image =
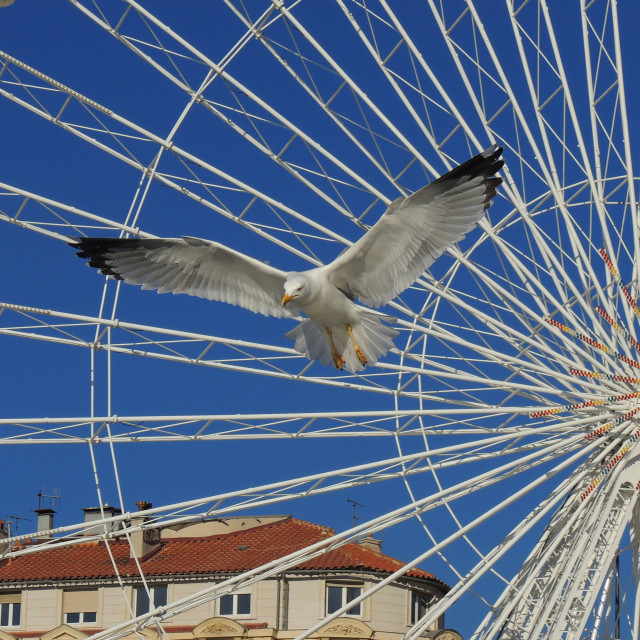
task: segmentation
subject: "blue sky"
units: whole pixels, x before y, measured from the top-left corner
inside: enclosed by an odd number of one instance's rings
[[[411,95],[415,109],[423,108],[425,129],[411,119],[336,5],[328,5],[320,18],[306,2],[294,12],[356,84],[347,88],[291,22],[285,29],[282,21],[266,26],[267,41],[339,116],[333,122],[291,78],[265,46],[255,40],[228,56],[247,31],[238,16],[222,5],[202,1],[153,3],[153,13],[198,52],[154,26],[130,12],[120,31],[184,85],[196,91],[210,70],[198,54],[213,60],[290,123],[289,128],[228,78],[216,78],[204,93],[210,108],[195,104],[176,128],[190,95],[67,2],[18,1],[0,11],[0,49],[102,106],[83,105],[48,86],[11,62],[3,72],[0,88],[30,103],[33,110],[0,96],[0,143],[3,149],[1,182],[108,220],[105,224],[30,202],[19,217],[35,228],[1,224],[0,302],[97,317],[105,285],[103,277],[84,266],[64,243],[37,230],[70,235],[118,235],[118,225],[130,224],[157,236],[193,235],[215,239],[286,269],[306,269],[315,261],[329,261],[363,232],[358,223],[373,224],[389,200],[416,190],[447,168],[424,132],[433,132],[452,164],[466,160],[475,150],[427,79],[410,74],[416,59],[399,49],[395,70],[404,70],[408,86],[420,79],[433,104]],[[279,413],[392,410],[397,388],[429,394],[423,404],[398,394],[398,406],[428,407],[451,398],[458,407],[468,397],[451,389],[452,381],[379,368],[353,379],[316,365],[307,374],[328,379],[330,385],[119,353],[97,352],[94,380],[90,368],[91,351],[85,347],[37,340],[4,331],[0,336],[2,417],[13,419],[89,416],[93,389],[95,415],[111,413],[122,416]],[[119,505],[115,476],[119,476],[125,509],[142,499],[161,505],[393,457],[398,451],[398,441],[389,436],[138,443],[94,447],[103,499]],[[82,507],[97,505],[97,490],[87,444],[18,444],[4,437],[0,448],[5,478],[0,517],[17,520],[21,534],[34,530],[38,491],[61,490],[56,524],[76,523]],[[286,347],[290,321],[259,317],[236,307],[184,297],[161,296],[124,285],[114,307],[115,283],[107,283],[104,314],[126,322]],[[363,520],[376,517],[410,502],[406,488],[399,479],[268,507],[267,512],[288,513],[342,530],[351,525],[353,499]],[[428,12],[403,9],[402,19],[430,65],[437,59],[439,77],[482,145],[490,142]],[[512,353],[495,333],[482,334],[480,316],[412,290],[401,297],[408,310],[388,309],[406,323],[420,310],[464,338]],[[516,183],[528,203],[546,192],[544,180],[509,109],[494,120]],[[507,20],[502,9],[485,17],[487,29],[528,118],[534,117]],[[474,375],[479,368],[499,380],[510,376],[498,366],[476,360],[475,350],[432,338],[425,349],[442,364]],[[384,532],[384,551],[403,560],[418,554],[429,544],[419,523],[414,520]],[[589,132],[582,55],[568,37],[560,42],[579,117]],[[486,551],[537,503],[538,495],[522,499],[477,534],[476,542]],[[143,132],[165,139],[174,129],[177,152],[163,151],[158,168],[166,181],[152,180],[134,223],[128,214],[140,204],[141,167],[149,166],[160,147]],[[451,280],[466,303],[502,317],[506,314],[481,286],[463,271]],[[516,490],[506,483],[462,502],[461,517],[465,522]],[[482,242],[473,257],[501,282],[508,269],[492,242]],[[477,80],[487,110],[498,109],[505,94],[490,90],[498,80],[485,52],[477,55],[491,72]],[[467,390],[474,400],[528,406],[532,397],[511,397],[507,391],[481,390],[469,381]],[[538,268],[543,261],[517,223],[500,232]],[[567,186],[582,179],[580,164],[558,150],[554,138],[550,143]],[[0,317],[0,327],[34,334],[33,322],[48,320],[40,313],[32,320],[6,310]],[[490,459],[468,468],[446,470],[437,479],[447,485],[492,467]],[[554,20],[580,34],[577,11],[565,4],[552,10]],[[436,491],[437,482],[428,472],[412,478],[410,485],[418,497]],[[440,511],[428,521],[440,538],[455,529],[451,515]],[[423,343],[404,324],[396,345],[421,351]],[[375,27],[381,52],[392,51],[397,31]],[[500,196],[489,214],[494,224],[513,210],[508,198]],[[420,434],[398,440],[402,453],[424,450],[425,442]],[[448,582],[456,578],[436,557],[421,565]],[[554,78],[541,62],[538,81],[541,95],[554,90]],[[455,262],[447,255],[431,269],[434,278],[446,277]],[[0,211],[15,217],[21,199],[3,194]],[[392,133],[365,102],[369,94],[398,131]],[[262,142],[289,164],[289,173],[256,148]],[[118,21],[124,2],[105,2],[105,19]],[[463,568],[472,563],[474,555],[465,547],[452,551]],[[637,103],[637,78],[628,78],[627,95],[631,108]],[[556,131],[562,131],[563,105],[548,114]],[[197,355],[204,345],[171,344],[179,353]],[[429,439],[429,445],[463,442],[465,434]],[[69,326],[70,333],[92,341],[95,329]],[[613,153],[606,160],[607,175],[623,174]],[[546,361],[550,368],[537,382],[553,385],[556,365]],[[3,425],[6,434],[24,437],[29,427]],[[317,149],[291,132],[296,126],[318,143]],[[97,145],[50,121],[58,117]],[[217,109],[244,130],[244,136],[214,114]],[[551,224],[550,234],[560,246],[568,237]],[[536,306],[524,288],[515,288],[524,305]],[[527,485],[539,471],[523,472],[517,486]],[[595,237],[600,233],[590,216],[583,226]],[[567,147],[578,157],[576,138],[567,133]],[[217,344],[206,357],[229,357]],[[304,364],[285,360],[286,371],[301,370]],[[623,26],[633,22],[626,6],[621,7]],[[33,112],[39,105],[49,110],[49,121]],[[513,325],[529,328],[524,310]],[[620,146],[619,125],[613,122],[614,146]],[[638,45],[624,37],[624,55]],[[255,200],[240,182],[265,197]],[[461,21],[470,41],[478,35]],[[114,342],[131,338],[114,330]],[[415,153],[426,159],[432,168],[415,161]],[[399,356],[390,354],[386,362],[398,365]],[[298,168],[308,185],[291,175]],[[566,271],[577,280],[577,270],[569,264]],[[630,223],[626,217],[620,224],[625,235]],[[323,157],[324,149],[344,164]],[[565,397],[548,393],[549,403]],[[129,161],[105,152],[102,144]],[[351,141],[337,122],[354,134]],[[604,62],[601,83],[608,80]]]

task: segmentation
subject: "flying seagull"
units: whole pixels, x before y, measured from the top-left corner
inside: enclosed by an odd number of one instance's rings
[[[77,255],[106,275],[162,293],[182,293],[241,306],[254,312],[277,317],[297,317],[302,321],[285,336],[295,341],[295,349],[310,359],[355,373],[376,362],[391,348],[398,331],[386,323],[396,319],[355,304],[356,299],[366,306],[378,307],[390,301],[409,286],[446,250],[472,230],[490,205],[501,179],[493,176],[503,167],[502,149],[494,145],[406,198],[396,198],[376,223],[356,242],[329,264],[303,272],[283,271],[213,241],[192,237],[153,239],[71,238],[69,244],[78,250]]]

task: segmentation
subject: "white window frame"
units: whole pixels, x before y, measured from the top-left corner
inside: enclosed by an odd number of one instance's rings
[[[338,608],[340,608],[347,605],[348,601],[350,601],[362,594],[365,585],[361,582],[355,582],[351,583],[345,582],[335,582],[327,581],[325,589],[325,614],[329,614],[334,612],[329,611],[329,588],[336,588],[341,590],[341,602]],[[356,618],[363,618],[364,609],[363,602],[361,602],[353,606],[358,608],[360,610],[354,613],[352,612],[353,607],[346,611],[343,615]],[[348,600],[348,589],[356,589],[360,591]]]
[[[426,591],[422,591],[418,589],[413,589],[409,591],[408,620],[408,624],[412,625],[418,622],[423,616],[419,615],[419,611],[416,613],[414,606],[414,598],[424,598],[426,601],[426,607],[423,615],[427,613],[434,603],[435,599],[435,595]]]
[[[157,605],[155,605],[156,595],[156,590],[164,589],[166,592],[166,602],[169,602],[168,585],[159,584],[159,585],[148,585],[149,595],[149,606],[147,610],[143,612],[138,612],[138,601],[140,593],[145,593],[147,596],[144,586],[137,586],[133,588],[136,596],[135,600],[135,609],[136,615],[142,615],[155,609]]]
[[[68,612],[64,614],[64,624],[97,624],[97,611],[85,612]],[[71,615],[79,615],[79,621],[69,621],[67,617]],[[84,620],[86,614],[93,614],[95,620]]]
[[[63,589],[62,606],[62,619],[64,624],[76,625],[80,624],[85,625],[97,625],[98,621],[99,595],[99,589]]]
[[[218,611],[219,615],[224,617],[245,618],[251,618],[253,614],[254,602],[252,591],[239,591],[221,596],[218,602]],[[249,613],[238,613],[238,596],[249,596]],[[223,598],[232,598],[232,612],[222,613],[222,604]]]
[[[19,627],[21,622],[22,612],[21,602],[5,602],[0,604],[0,620],[1,618],[1,613],[3,608],[7,607],[8,613],[8,623],[4,628],[15,628]],[[18,616],[18,623],[16,624],[13,623],[14,609],[17,604],[19,609]]]

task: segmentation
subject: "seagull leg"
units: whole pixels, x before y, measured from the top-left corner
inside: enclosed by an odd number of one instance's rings
[[[329,339],[333,361],[337,369],[342,370],[345,363],[345,360],[341,354],[337,350],[333,341],[332,332],[329,327],[325,327],[325,329]]]
[[[352,328],[350,324],[346,324],[346,328],[351,340],[356,354],[362,365],[365,366],[368,364],[368,360],[360,348],[355,341],[352,331]]]

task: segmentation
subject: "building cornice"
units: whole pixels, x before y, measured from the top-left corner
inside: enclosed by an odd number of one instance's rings
[[[129,586],[140,584],[141,580],[140,576],[123,576],[119,578],[115,577],[50,580],[35,580],[8,582],[0,582],[0,592],[20,590],[25,588],[58,589],[83,587],[88,588],[96,588],[123,584]],[[389,573],[375,570],[360,568],[348,568],[344,569],[310,570],[289,570],[265,579],[274,580],[283,578],[290,579],[345,579],[351,576],[359,580],[366,579],[380,580],[388,577]],[[146,575],[145,579],[156,584],[165,584],[179,582],[211,582],[237,576],[239,572],[220,573],[202,573]],[[398,578],[395,582],[409,586],[422,587],[429,585],[435,586],[442,590],[447,591],[448,587],[440,581],[434,578],[407,577],[403,576]]]

